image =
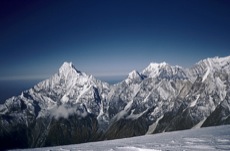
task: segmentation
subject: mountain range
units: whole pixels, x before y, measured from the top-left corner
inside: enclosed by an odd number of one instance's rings
[[[141,72],[135,71],[129,72],[128,77],[121,82],[112,85],[101,81],[76,69],[72,63],[64,62],[56,74],[45,80],[39,83],[30,89],[22,92],[20,96],[14,96],[6,100],[5,103],[0,105],[0,149],[23,148],[29,148],[72,144],[121,138],[172,131],[212,126],[230,124],[230,56],[204,59],[195,64],[192,68],[183,68],[179,66],[172,66],[166,63],[151,63]]]

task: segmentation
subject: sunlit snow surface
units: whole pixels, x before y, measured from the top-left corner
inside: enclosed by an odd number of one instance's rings
[[[138,137],[129,138],[106,141],[88,143],[72,145],[41,148],[32,149],[35,151],[41,151],[39,150],[46,151],[86,151],[172,151],[170,150],[177,151],[184,151],[203,150],[207,151],[216,150],[230,150],[230,125],[226,126],[211,127],[198,129],[188,130],[164,133],[151,135],[147,135]]]

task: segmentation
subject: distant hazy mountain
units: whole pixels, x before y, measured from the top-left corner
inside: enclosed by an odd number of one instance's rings
[[[39,83],[29,90],[22,92],[20,96],[10,98],[6,100],[4,104],[0,105],[0,149],[19,148],[25,148],[60,145],[71,144],[110,139],[129,137],[141,135],[169,131],[197,128],[204,126],[208,126],[230,124],[230,56],[222,58],[210,58],[200,61],[191,68],[187,69],[177,66],[172,66],[166,63],[152,63],[141,72],[133,71],[122,82],[112,85],[96,79],[92,76],[77,70],[72,63],[65,62],[60,68],[58,72],[48,79]]]

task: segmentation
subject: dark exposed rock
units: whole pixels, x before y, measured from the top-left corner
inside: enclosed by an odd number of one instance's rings
[[[230,109],[229,111],[230,104],[230,100],[228,99],[229,100],[225,100],[219,105],[217,107],[205,121],[202,126],[203,127],[214,126],[230,124]]]

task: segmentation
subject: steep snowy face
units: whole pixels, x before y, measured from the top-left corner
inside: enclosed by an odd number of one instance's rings
[[[218,58],[220,57],[216,57],[214,58],[210,58],[203,60],[196,64],[193,68],[189,69],[189,72],[191,81],[195,81],[197,78],[198,77],[202,79],[201,82],[205,84],[206,93],[209,94],[214,93],[216,92],[220,97],[222,101],[226,95],[228,85],[229,81],[228,79],[230,72],[230,57]]]
[[[20,96],[11,98],[6,101],[9,106],[23,102],[23,104],[26,104],[27,108],[33,108],[35,105],[39,107],[39,111],[38,116],[46,116],[50,114],[52,115],[55,109],[59,108],[63,104],[68,104],[73,107],[77,111],[78,108],[94,114],[97,116],[103,109],[101,106],[102,103],[107,101],[106,98],[107,94],[109,91],[109,86],[108,84],[95,79],[95,78],[77,70],[72,63],[65,62],[60,68],[58,72],[49,79],[46,80],[39,83],[32,88],[28,90],[23,92]],[[31,111],[33,113],[35,109]]]
[[[136,83],[140,83],[143,79],[144,78],[138,71],[134,70],[128,74],[128,78],[124,81],[127,83],[134,83],[132,82]]]
[[[225,110],[222,112],[226,112],[226,108],[222,109],[224,108],[218,104],[224,104],[221,102],[228,100],[228,95],[230,91],[229,88],[230,83],[229,80],[229,71],[230,63],[229,65],[230,57],[221,58],[215,57],[217,58],[207,59],[203,60],[198,63],[192,68],[188,70],[187,74],[191,83],[191,87],[184,87],[188,90],[186,95],[182,98],[183,102],[181,102],[179,106],[180,106],[178,110],[175,110],[175,106],[169,113],[170,114],[165,114],[163,118],[159,120],[159,123],[155,131],[155,132],[170,131],[175,130],[192,128],[193,126],[200,127],[204,122],[206,126],[211,123],[215,125],[216,122],[212,121],[213,117],[217,117],[224,115],[220,110]],[[208,117],[212,115],[212,118]],[[222,118],[228,118],[227,116]],[[210,121],[206,122],[206,119]],[[215,112],[215,114],[212,113]]]
[[[178,66],[171,66],[165,63],[155,64],[157,63],[151,63],[141,74],[136,71],[132,71],[129,75],[127,79],[120,83],[113,89],[113,93],[109,99],[109,112],[110,118],[115,118],[117,122],[117,120],[126,118],[127,119],[137,119],[144,116],[148,113],[147,118],[149,122],[155,121],[165,113],[171,110],[175,107],[178,107],[177,101],[173,101],[178,97],[184,97],[189,91],[191,84],[186,75],[184,70]]]
[[[39,92],[40,90],[45,91],[49,93],[51,95],[55,95],[60,97],[64,97],[62,96],[66,95],[64,94],[73,96],[73,95],[77,96],[81,95],[78,93],[81,91],[85,91],[90,84],[95,85],[94,80],[92,76],[89,76],[75,69],[75,67],[70,63],[65,62],[60,68],[58,73],[51,77],[51,78],[39,83],[39,84],[34,87],[34,90]],[[61,99],[61,98],[58,100],[54,100],[55,102],[60,100],[63,102],[73,101],[66,98]],[[75,94],[75,90],[79,90],[76,92]]]
[[[211,111],[212,113],[218,104],[219,105],[226,97],[229,90],[229,81],[230,57],[221,58],[217,57],[213,58],[209,58],[201,61],[196,64],[193,68],[189,69],[189,72],[188,72],[190,79],[193,83],[193,87],[187,97],[188,98],[188,102],[192,102],[190,106],[193,108],[193,111],[196,111],[196,115],[199,115],[199,118],[203,118],[203,119],[210,115]]]
[[[229,91],[229,65],[230,57],[222,58],[215,57],[217,58],[203,60],[198,63],[192,68],[187,70],[177,66],[171,66],[166,63],[152,63],[139,74],[135,71],[131,72],[126,80],[118,84],[114,89],[112,97],[110,98],[109,111],[110,118],[115,119],[114,121],[122,121],[122,119],[126,119],[139,120],[143,118],[146,119],[146,123],[151,123],[155,124],[155,132],[170,131],[174,130],[191,128],[196,125],[201,126],[205,120],[226,97],[226,96]],[[119,122],[115,122],[115,125],[119,127]],[[133,80],[138,79],[140,80]]]
[[[202,60],[199,62],[193,67],[189,69],[188,70],[188,75],[191,80],[194,81],[197,76],[202,77],[202,81],[204,82],[207,78],[209,76],[213,77],[214,72],[220,72],[229,74],[230,72],[230,56],[226,57],[218,58],[220,57],[210,58]]]
[[[91,76],[79,71],[70,63],[65,62],[60,68],[57,73],[48,79],[39,83],[29,90],[23,92],[20,96],[9,98],[4,104],[0,105],[0,141],[5,143],[5,139],[12,142],[9,144],[14,144],[18,147],[26,147],[45,146],[48,144],[59,142],[66,143],[75,143],[84,142],[90,139],[93,134],[97,135],[97,131],[107,122],[106,120],[98,121],[109,117],[106,115],[107,97],[110,90],[109,84],[100,81]],[[15,133],[14,132],[17,126],[17,131],[17,137],[14,137]],[[11,148],[15,146],[7,146]],[[8,135],[5,135],[6,131]]]

